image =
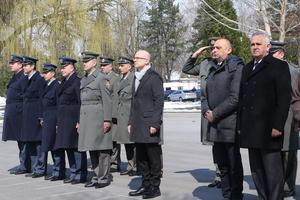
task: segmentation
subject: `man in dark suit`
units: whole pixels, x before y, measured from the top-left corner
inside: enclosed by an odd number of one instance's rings
[[[30,171],[30,167],[25,164],[26,158],[24,143],[20,141],[22,126],[22,119],[23,101],[22,84],[22,80],[25,76],[22,69],[22,65],[23,57],[15,55],[11,55],[9,63],[10,69],[13,73],[12,77],[7,85],[6,102],[3,127],[2,138],[3,141],[17,141],[19,150],[19,157],[20,165],[15,169],[10,171],[11,174],[24,174]]]
[[[59,153],[61,158],[60,165],[61,167],[65,168],[65,152],[67,153],[70,169],[70,176],[62,181],[65,183],[77,184],[86,181],[87,175],[87,159],[86,152],[79,152],[77,148],[78,148],[78,134],[77,130],[79,121],[80,111],[80,79],[77,75],[75,68],[75,63],[78,62],[74,59],[65,57],[60,57],[61,72],[63,79],[61,84],[58,89],[57,94],[57,131],[56,140],[54,148]]]
[[[42,129],[39,120],[40,115],[42,108],[42,104],[40,96],[44,88],[46,83],[38,71],[36,71],[36,64],[38,60],[27,56],[23,56],[23,69],[26,76],[23,82],[24,86],[23,95],[23,121],[22,128],[21,141],[25,142],[25,150],[27,154],[29,159],[28,159],[31,164],[31,173],[26,175],[26,177],[38,178],[44,176],[45,172],[45,165],[44,161],[45,157],[45,153],[42,152],[41,147],[42,133]]]
[[[236,130],[236,115],[238,108],[238,102],[241,74],[244,64],[242,60],[235,56],[231,55],[232,49],[230,42],[224,38],[220,38],[215,43],[211,54],[213,59],[210,62],[210,67],[207,79],[206,91],[201,100],[202,109],[201,111],[203,116],[208,120],[207,131],[207,137],[208,141],[214,142],[214,149],[213,153],[221,173],[221,187],[224,200],[242,200],[243,198],[242,192],[243,188],[243,170],[239,146],[239,139]]]
[[[53,150],[55,143],[56,134],[57,112],[57,90],[59,86],[59,82],[55,79],[56,73],[56,66],[52,64],[48,63],[43,63],[42,75],[47,83],[47,84],[43,91],[41,96],[42,102],[42,108],[43,112],[41,113],[40,122],[42,126],[42,151],[45,152],[45,159],[46,173],[47,171],[47,162],[48,152],[51,151],[52,158],[53,162],[52,172],[50,176],[45,176],[45,180],[55,181],[64,179],[64,167],[58,164],[62,159],[61,155],[57,151]]]
[[[295,126],[296,122],[292,111],[293,105],[300,103],[299,98],[298,89],[298,85],[297,81],[299,73],[299,69],[292,65],[293,64],[288,63],[291,76],[292,95],[292,99],[290,108],[287,120],[284,129],[284,139],[282,151],[283,164],[284,176],[284,197],[295,196],[295,190],[297,170],[297,152],[299,148],[299,139],[298,141],[299,134],[298,130],[295,130]],[[274,57],[281,60],[285,60],[285,47],[286,43],[277,41],[271,41],[271,45],[270,52]]]
[[[129,192],[129,196],[136,196],[143,195],[143,199],[153,198],[161,195],[159,185],[160,187],[161,171],[161,159],[162,151],[159,143],[161,140],[160,136],[162,120],[163,106],[164,102],[163,81],[160,75],[151,68],[150,61],[150,55],[147,51],[141,50],[135,54],[134,63],[136,69],[133,86],[133,94],[128,125],[128,131],[130,134],[130,140],[136,143],[136,157],[139,169],[142,174],[142,186],[136,191]]]
[[[285,62],[275,58],[270,54],[268,54],[270,46],[270,41],[269,36],[265,33],[260,32],[252,35],[251,40],[251,53],[254,59],[244,67],[242,74],[238,120],[238,129],[240,133],[241,143],[241,147],[249,149],[249,157],[251,173],[260,199],[269,200],[276,200],[283,199],[283,172],[281,152],[283,141],[283,131],[290,104],[291,96],[291,79],[288,64]]]

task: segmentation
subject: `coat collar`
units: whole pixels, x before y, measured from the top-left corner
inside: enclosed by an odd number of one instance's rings
[[[51,85],[46,86],[43,92],[43,96],[45,96],[57,83],[58,85],[58,82],[56,78],[55,80],[54,80],[49,84]]]
[[[70,76],[68,80],[66,80],[66,78],[63,79],[59,93],[59,95],[67,88],[71,85],[76,78],[77,77],[77,73],[76,72],[74,73]]]
[[[97,68],[92,72],[93,73],[87,76],[84,76],[81,80],[81,84],[80,88],[83,88],[95,80],[95,78],[99,75],[100,71],[100,70],[101,69]]]
[[[125,88],[126,87],[132,84],[134,77],[134,72],[132,72],[125,78],[127,79],[121,79],[120,82],[118,92],[119,92]]]
[[[273,58],[274,57],[270,54],[266,56],[265,56],[259,64],[258,63],[254,70],[253,69],[254,63],[254,59],[250,62],[247,64],[246,70],[247,80],[254,76],[256,74],[267,66],[267,64],[269,64]]]
[[[135,82],[136,77],[134,77],[133,88],[134,90],[132,90],[136,92],[134,92],[134,96],[135,94],[136,96],[139,91],[151,76],[151,75],[153,71],[152,67],[151,69],[150,67],[146,72],[145,74],[140,81],[140,83],[136,91],[135,91]]]

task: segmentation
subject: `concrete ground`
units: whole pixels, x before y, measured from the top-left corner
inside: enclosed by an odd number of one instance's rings
[[[163,145],[164,167],[164,173],[161,185],[162,196],[155,199],[159,200],[188,200],[192,199],[213,200],[222,199],[221,193],[220,189],[208,188],[207,185],[214,180],[214,166],[212,162],[211,150],[211,146],[200,145],[200,113],[164,113],[164,134],[165,144]],[[83,184],[75,185],[63,184],[62,181],[54,182],[46,181],[42,178],[33,179],[24,177],[24,175],[10,175],[8,170],[18,165],[17,148],[16,142],[0,142],[0,200],[84,200],[118,200],[143,199],[140,197],[133,198],[128,196],[128,191],[137,189],[140,183],[140,177],[135,177],[121,176],[115,172],[113,175],[113,181],[111,185],[103,189],[85,188]],[[247,151],[242,149],[242,154],[244,170],[244,200],[253,200],[257,199],[257,194],[251,176],[249,166]],[[296,191],[297,195],[294,199],[300,199],[300,174],[298,170]],[[122,151],[123,169],[127,166],[123,147]]]

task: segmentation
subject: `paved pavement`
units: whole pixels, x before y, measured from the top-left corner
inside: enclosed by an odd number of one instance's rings
[[[214,180],[214,167],[212,163],[211,150],[211,146],[200,145],[200,120],[199,113],[164,113],[164,126],[165,130],[164,134],[165,142],[163,146],[164,160],[164,173],[161,185],[162,196],[155,199],[159,200],[188,200],[192,199],[215,200],[222,199],[221,193],[220,189],[208,188],[207,185]],[[0,142],[0,200],[73,200],[120,200],[141,199],[140,197],[134,198],[128,197],[128,192],[132,189],[137,189],[140,183],[140,177],[131,178],[127,176],[121,176],[115,173],[113,174],[114,180],[110,186],[102,189],[84,188],[83,184],[75,185],[63,184],[62,181],[56,182],[45,181],[43,178],[34,179],[30,178],[25,178],[24,175],[10,175],[8,169],[15,167],[18,163],[17,152],[17,146],[15,142]],[[245,175],[244,180],[244,200],[253,200],[257,199],[257,194],[250,173],[247,152],[242,150],[242,155]],[[300,174],[298,170],[297,183],[297,195],[294,199],[300,199]],[[122,160],[126,161],[124,151],[122,148]],[[126,163],[124,162],[122,167],[126,168]]]

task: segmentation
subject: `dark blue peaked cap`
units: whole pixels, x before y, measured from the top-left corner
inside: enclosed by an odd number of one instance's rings
[[[10,54],[10,59],[9,63],[14,63],[18,62],[22,63],[23,61],[23,57],[22,56],[18,56],[13,54],[11,56]]]
[[[75,65],[73,64],[77,63],[77,60],[76,60],[72,58],[64,57],[60,57],[59,59],[61,67],[65,67],[65,66],[70,64]]]
[[[48,63],[45,63],[41,66],[43,67],[42,72],[44,72],[55,71],[57,67],[56,65]]]
[[[23,56],[23,59],[22,64],[37,64],[35,63],[39,60],[38,59],[27,56]]]

